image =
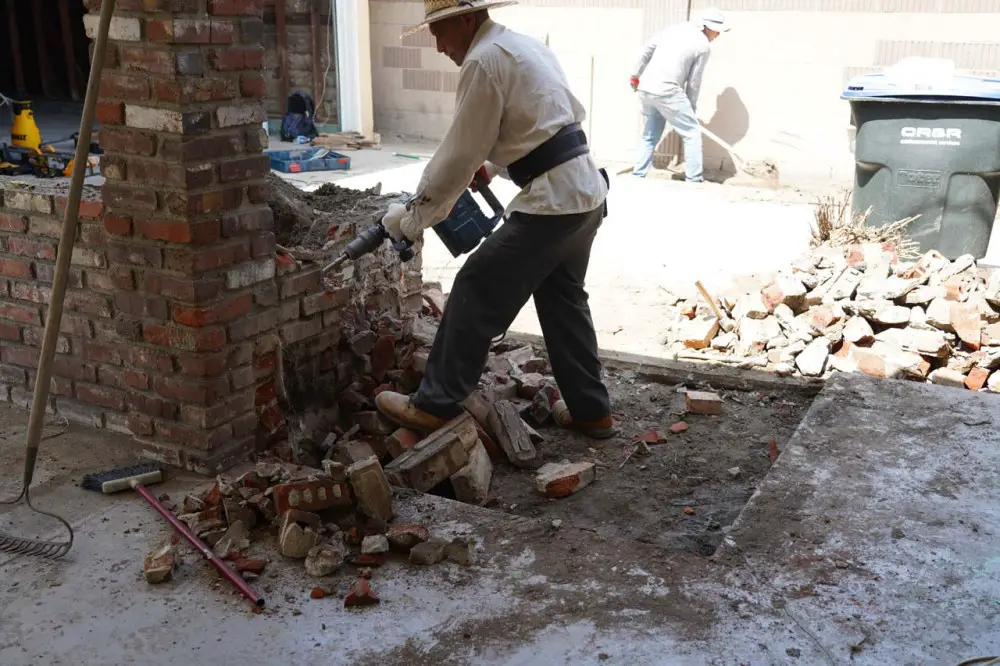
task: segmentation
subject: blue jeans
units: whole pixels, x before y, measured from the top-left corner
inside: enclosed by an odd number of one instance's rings
[[[645,123],[637,160],[633,172],[633,176],[644,177],[652,165],[654,152],[662,137],[667,123],[682,137],[684,148],[684,156],[686,181],[703,181],[703,159],[701,133],[698,121],[689,99],[683,90],[679,88],[667,95],[657,96],[642,92],[638,93],[642,105]]]

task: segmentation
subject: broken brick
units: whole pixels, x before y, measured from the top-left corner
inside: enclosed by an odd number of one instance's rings
[[[397,458],[421,440],[421,436],[417,433],[407,428],[398,428],[387,438],[386,445],[389,455],[393,458]]]
[[[348,506],[352,504],[351,495],[346,484],[336,482],[330,478],[298,481],[279,485],[273,488],[273,496],[277,512],[281,514],[292,508],[304,511],[319,511],[336,506]]]
[[[345,598],[344,603],[345,608],[354,607],[364,607],[378,604],[380,600],[378,596],[372,588],[370,582],[364,578],[358,578],[352,585],[348,594]]]
[[[548,463],[539,469],[535,478],[535,487],[538,492],[550,498],[563,498],[575,493],[590,484],[595,479],[595,465],[591,462],[582,462],[572,463],[567,460],[560,463]]]
[[[394,428],[393,424],[384,417],[377,410],[365,410],[353,414],[354,421],[366,435],[381,436],[387,435],[393,432]]]
[[[950,310],[951,325],[963,343],[974,350],[979,350],[982,339],[982,321],[976,305],[969,303],[951,303]]]
[[[392,493],[383,470],[377,458],[373,456],[368,459],[356,462],[347,469],[348,478],[360,511],[370,518],[376,519],[387,522],[393,518],[392,501]]]
[[[148,584],[159,584],[171,580],[174,568],[177,561],[176,547],[173,543],[167,542],[145,556],[143,569],[145,578]]]
[[[239,557],[232,559],[233,566],[237,572],[246,573],[261,574],[266,566],[266,562],[264,560]]]
[[[326,595],[326,589],[322,587],[313,587],[310,592],[310,599],[316,600],[323,599]]]
[[[643,442],[647,444],[657,444],[664,443],[666,439],[663,433],[659,431],[651,431],[634,436],[634,441]]]
[[[706,415],[722,415],[722,399],[716,394],[711,392],[697,391],[689,391],[685,393],[685,405],[686,409],[689,413]]]
[[[515,406],[509,400],[498,400],[493,406],[488,419],[487,430],[495,435],[495,440],[514,466],[522,468],[537,468],[540,463],[538,455],[524,422]]]
[[[389,371],[395,367],[395,337],[390,335],[383,335],[378,338],[371,352],[371,361],[372,375],[377,381],[381,382]]]
[[[385,467],[385,475],[394,486],[411,487],[422,492],[426,492],[458,471],[468,463],[469,452],[478,440],[474,420],[468,413],[463,413],[413,446]]]
[[[347,556],[346,561],[350,565],[358,567],[381,567],[388,559],[385,554],[371,554],[353,553]]]
[[[470,453],[468,463],[457,472],[450,477],[455,496],[458,501],[478,505],[483,505],[489,497],[489,491],[493,473],[493,466],[489,455],[482,442],[478,442]]]
[[[279,536],[279,552],[284,556],[297,559],[302,559],[306,558],[310,550],[315,546],[318,539],[318,533],[311,527],[302,527],[294,518],[294,514],[288,513],[285,517]]]
[[[773,311],[776,306],[780,304],[786,305],[794,312],[798,312],[805,308],[805,299],[807,290],[800,280],[789,276],[779,276],[776,280],[763,288],[761,293],[768,311]]]
[[[964,382],[967,389],[974,391],[980,391],[986,384],[990,375],[990,371],[987,369],[979,367],[974,367],[969,373]]]
[[[719,331],[719,320],[714,317],[693,319],[683,322],[680,331],[680,335],[685,347],[692,349],[704,349],[710,346],[712,340]]]
[[[686,422],[682,421],[678,421],[670,426],[670,431],[675,434],[681,433],[687,430],[689,426]]]
[[[430,539],[430,534],[426,527],[420,525],[410,524],[403,524],[390,527],[386,535],[388,541],[391,549],[395,551],[408,553],[414,546]]]

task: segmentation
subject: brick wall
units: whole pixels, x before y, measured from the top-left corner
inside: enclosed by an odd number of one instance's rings
[[[317,116],[322,123],[339,124],[337,77],[335,61],[334,37],[331,33],[331,9],[330,0],[316,0],[319,4],[319,18],[317,27],[319,48],[319,59],[314,58],[312,47],[312,31],[310,7],[313,0],[268,0],[265,4],[263,44],[265,48],[265,73],[267,84],[266,110],[270,118],[280,118],[283,108],[276,20],[274,10],[274,2],[284,2],[286,12],[286,58],[289,82],[289,94],[297,90],[303,90],[311,94],[317,105]],[[325,87],[315,91],[315,70],[318,66]]]
[[[133,353],[119,345],[130,332],[120,327],[115,318],[115,303],[121,276],[109,263],[106,234],[101,219],[102,207],[97,190],[89,189],[81,206],[81,221],[77,235],[53,373],[47,409],[65,415],[68,419],[121,432],[129,432],[128,414],[129,392],[149,389],[149,379]],[[54,263],[66,200],[63,188],[46,188],[33,183],[30,190],[24,185],[5,184],[0,194],[0,339],[0,398],[30,408],[35,376],[54,275]]]
[[[258,281],[260,263],[218,274],[230,280],[255,282],[204,308],[184,306],[184,282],[164,272],[164,249],[134,241],[133,222],[105,210],[97,188],[85,189],[47,409],[76,423],[133,435],[144,453],[164,461],[208,471],[174,444],[190,444],[192,432],[211,437],[219,420],[229,419],[229,439],[241,437],[246,451],[281,445],[287,441],[286,416],[315,407],[335,408],[349,386],[370,399],[377,384],[385,381],[412,390],[414,377],[397,368],[406,365],[411,316],[421,309],[420,255],[403,266],[390,246],[323,279],[320,264],[297,261],[268,245],[263,265],[275,264],[274,276]],[[0,182],[0,399],[30,409],[66,195],[66,186]],[[357,353],[356,336],[364,330],[392,338],[389,361],[384,357],[385,344]],[[177,352],[185,333],[192,335],[205,321],[229,323],[216,334],[186,339],[190,352]],[[198,346],[218,347],[223,330],[227,344],[217,351],[199,355]],[[340,243],[345,245],[358,230],[344,227]],[[143,292],[143,284],[152,285],[157,293]]]

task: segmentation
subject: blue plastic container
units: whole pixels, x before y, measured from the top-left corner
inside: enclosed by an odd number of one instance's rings
[[[951,259],[967,253],[981,259],[987,252],[1000,196],[1000,79],[958,75],[934,62],[923,61],[896,67],[884,73],[862,76],[850,81],[841,98],[850,102],[853,123],[856,128],[855,155],[854,213],[872,210],[867,223],[875,226],[919,215],[907,228],[923,251],[934,249]]]
[[[350,158],[322,147],[307,148],[291,150],[265,151],[270,159],[272,169],[286,173],[298,173],[318,171],[343,170],[350,169]]]

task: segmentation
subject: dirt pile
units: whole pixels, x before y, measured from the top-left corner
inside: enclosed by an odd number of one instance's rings
[[[878,377],[913,379],[975,390],[1000,388],[1000,328],[1000,275],[979,270],[971,254],[951,261],[932,250],[915,262],[901,261],[892,243],[865,243],[836,248],[825,245],[814,249],[757,292],[724,294],[718,303],[679,302],[674,305],[678,315],[667,340],[677,358],[712,361],[771,370],[779,374],[822,377],[834,372],[861,372]]]
[[[341,187],[331,183],[325,184],[313,192],[305,192],[272,172],[268,177],[271,190],[269,205],[275,217],[275,231],[278,244],[289,250],[299,258],[325,258],[335,253],[360,230],[378,221],[390,203],[406,196],[401,194],[381,194],[381,183],[364,191]]]

